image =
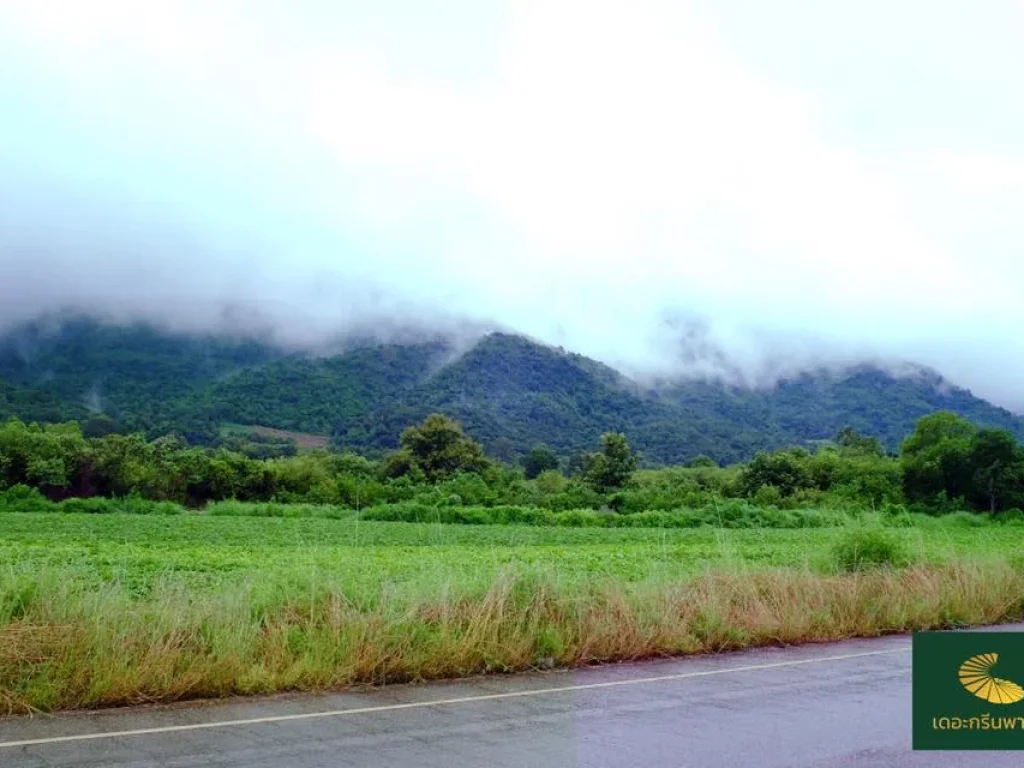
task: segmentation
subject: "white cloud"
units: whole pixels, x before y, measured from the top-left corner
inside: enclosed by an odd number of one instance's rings
[[[943,151],[934,153],[930,159],[931,169],[942,177],[947,184],[962,188],[973,194],[1024,193],[1024,158],[1012,158],[981,150]]]
[[[446,6],[393,2],[375,16],[353,4],[315,2],[201,3],[185,0],[148,3],[40,1],[0,8],[0,42],[10,42],[25,123],[15,135],[23,152],[0,155],[0,163],[16,169],[0,196],[37,175],[89,198],[102,210],[69,237],[31,231],[33,242],[46,244],[51,281],[26,278],[0,289],[50,302],[86,295],[101,303],[127,300],[174,317],[184,293],[199,310],[220,300],[274,300],[324,324],[349,320],[373,304],[371,287],[384,288],[387,306],[426,308],[491,320],[634,369],[671,368],[676,362],[662,322],[666,312],[705,315],[712,334],[748,366],[816,360],[824,343],[840,360],[864,354],[914,358],[940,367],[984,393],[1011,402],[1024,349],[1012,330],[1024,317],[1015,300],[1024,285],[1018,212],[1024,161],[1005,151],[965,144],[932,150],[884,149],[833,130],[816,91],[760,72],[713,19],[675,1],[468,3],[463,15],[440,12]],[[90,266],[157,260],[112,285],[109,276],[63,283],[64,264],[87,259]],[[88,226],[97,221],[137,223],[117,255]],[[186,233],[191,244],[153,242],[154,232]],[[38,139],[37,124],[56,115],[67,122]],[[756,331],[793,340],[766,348]],[[49,196],[39,193],[37,214],[45,218]]]

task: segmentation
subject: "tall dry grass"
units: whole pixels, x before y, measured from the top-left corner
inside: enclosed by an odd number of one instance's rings
[[[20,601],[0,631],[0,711],[17,712],[103,706],[288,690],[324,690],[351,685],[461,676],[484,672],[522,670],[541,664],[566,665],[722,650],[767,644],[810,642],[931,628],[992,623],[1020,618],[1024,604],[1024,573],[1002,561],[828,575],[802,570],[714,570],[685,582],[616,583],[608,580],[562,580],[553,572],[510,571],[482,590],[453,581],[427,591],[382,587],[379,593],[356,601],[330,584],[275,591],[256,584],[198,595],[170,578],[143,598],[118,585],[84,586],[55,574],[0,586],[0,599]]]

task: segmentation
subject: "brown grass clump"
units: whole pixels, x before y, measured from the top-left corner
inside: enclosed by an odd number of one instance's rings
[[[918,567],[825,575],[808,570],[711,570],[689,581],[615,582],[607,579],[560,581],[555,574],[508,571],[483,591],[451,582],[429,595],[382,588],[379,597],[356,604],[331,587],[273,600],[261,597],[252,585],[197,596],[170,583],[141,598],[115,585],[104,590],[40,587],[15,620],[0,629],[0,711],[94,707],[289,690],[326,690],[352,685],[453,677],[555,664],[563,666],[779,644],[803,643],[943,627],[989,624],[1020,618],[1024,604],[1024,574],[1002,561]]]

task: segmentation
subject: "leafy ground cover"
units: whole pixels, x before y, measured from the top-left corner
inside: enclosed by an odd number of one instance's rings
[[[477,525],[377,522],[355,518],[107,514],[0,513],[0,710],[24,711],[344,685],[526,668],[547,658],[564,665],[765,643],[810,640],[1016,618],[1024,598],[1024,528],[965,517],[917,518],[894,527],[881,515],[867,515],[845,525],[811,529],[625,528]]]
[[[294,571],[317,573],[345,589],[374,588],[386,582],[420,581],[425,575],[492,578],[507,564],[553,569],[566,576],[601,575],[634,581],[656,577],[681,577],[710,567],[748,565],[804,567],[823,572],[832,568],[834,543],[845,536],[849,526],[814,529],[723,529],[573,528],[526,526],[473,526],[374,522],[355,519],[225,517],[197,515],[176,516],[0,514],[0,561],[10,568],[37,570],[75,568],[85,578],[125,581],[145,588],[161,577],[190,578],[213,585],[224,579],[244,579]],[[890,529],[917,562],[943,564],[966,558],[991,558],[1024,552],[1024,526],[966,525],[955,519],[926,519],[911,527]],[[861,525],[881,525],[870,519]]]

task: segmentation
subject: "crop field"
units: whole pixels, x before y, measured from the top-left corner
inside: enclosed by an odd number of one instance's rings
[[[136,590],[148,590],[156,580],[175,579],[214,589],[227,582],[268,579],[295,573],[318,578],[347,593],[379,589],[382,584],[439,585],[453,580],[490,582],[504,569],[535,569],[569,578],[604,577],[628,581],[684,577],[712,567],[786,566],[827,573],[832,567],[831,549],[847,528],[795,529],[619,529],[381,523],[347,519],[221,517],[198,515],[165,516],[46,514],[4,514],[0,516],[0,562],[10,569],[40,572],[69,569],[82,579],[125,584]],[[937,520],[932,524],[892,530],[889,534],[902,542],[915,562],[942,564],[962,558],[992,559],[1024,552],[1024,526],[960,526]]]
[[[930,519],[895,529],[877,521],[815,529],[721,529],[583,528],[371,522],[354,518],[28,513],[0,513],[0,711],[24,711],[336,686],[527,668],[543,663],[574,664],[776,642],[790,642],[1001,620],[1019,616],[1024,588],[1024,526]],[[883,568],[845,568],[836,549],[861,530],[902,554]]]

